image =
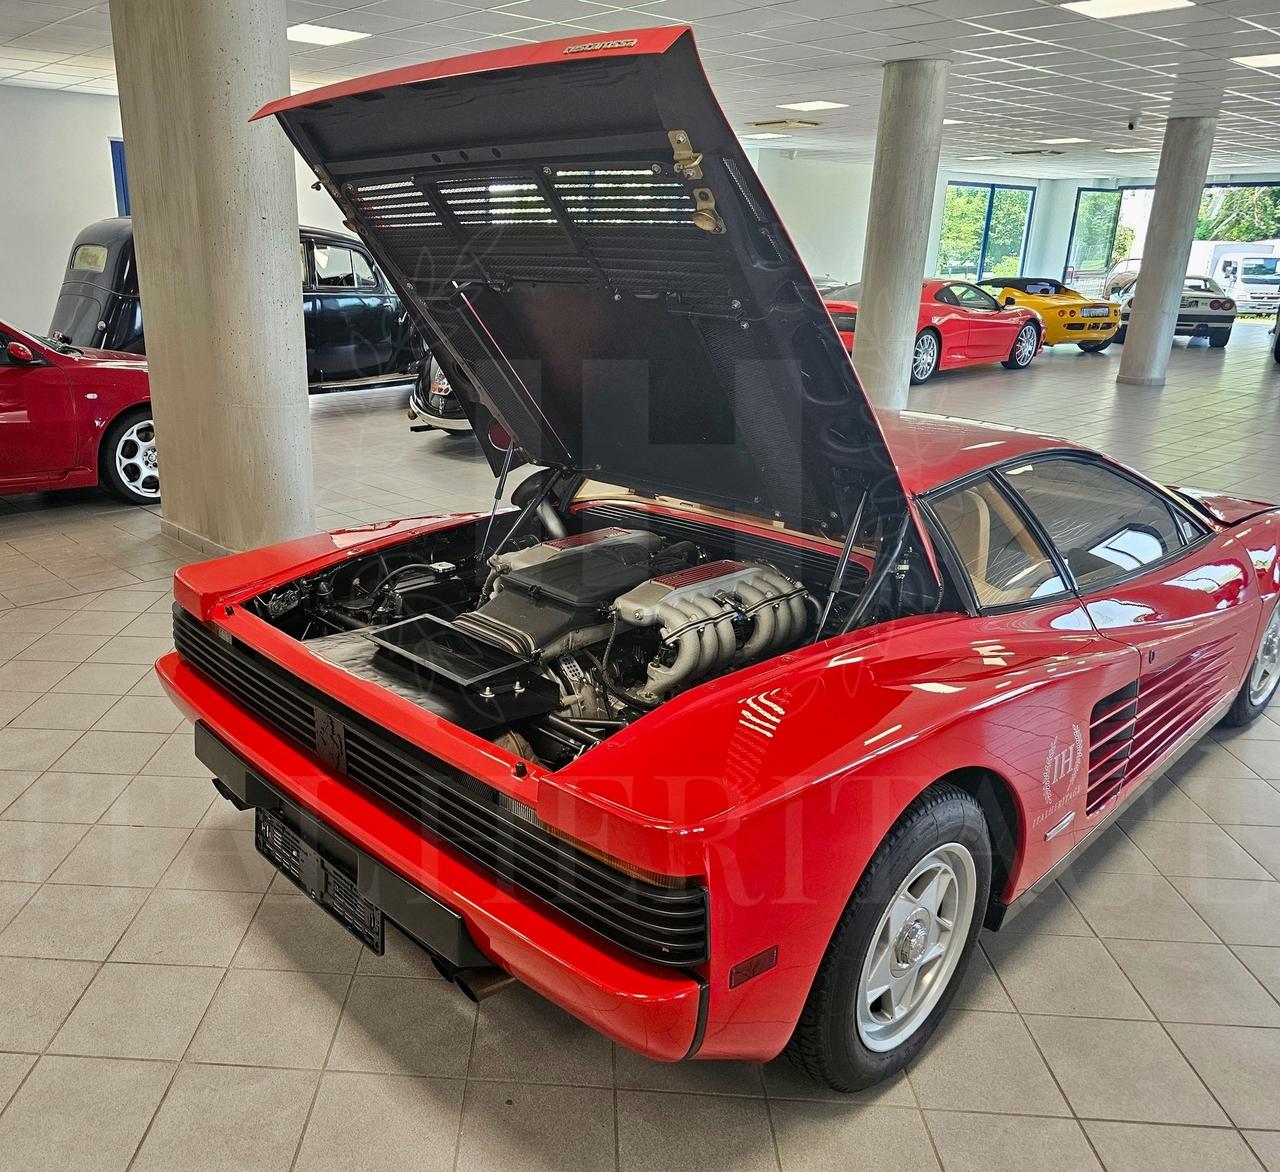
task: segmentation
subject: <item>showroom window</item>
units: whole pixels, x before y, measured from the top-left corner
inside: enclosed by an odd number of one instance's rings
[[[123,140],[114,138],[109,140],[115,194],[117,209],[117,215],[123,217],[131,215],[131,205],[128,182],[127,165]]]
[[[1050,557],[1006,494],[988,478],[941,494],[929,500],[934,514],[947,532],[966,569],[980,605],[986,608],[1016,605],[1064,593],[1067,588]]]
[[[943,277],[973,281],[996,277],[1021,275],[1034,203],[1034,188],[1023,186],[950,182],[947,187],[939,239],[936,271]]]
[[[1121,474],[1096,463],[1061,457],[1038,460],[1005,470],[1005,476],[1039,520],[1083,590],[1096,589],[1160,561],[1184,547],[1187,534],[1170,504],[1155,492]]]

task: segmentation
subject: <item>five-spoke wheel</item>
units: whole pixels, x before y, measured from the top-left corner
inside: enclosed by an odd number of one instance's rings
[[[154,504],[160,501],[160,483],[155,428],[150,408],[144,405],[126,412],[113,422],[103,440],[100,456],[100,475],[102,483],[127,501],[140,504]]]

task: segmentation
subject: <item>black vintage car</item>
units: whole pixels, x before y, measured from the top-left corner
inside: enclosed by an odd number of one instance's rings
[[[313,393],[416,379],[424,351],[421,342],[394,292],[357,237],[305,226],[300,229],[299,252],[309,388]],[[74,242],[49,335],[75,345],[145,354],[145,335],[130,217],[101,220],[83,229]]]

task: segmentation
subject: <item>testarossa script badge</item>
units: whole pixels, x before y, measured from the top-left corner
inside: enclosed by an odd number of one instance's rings
[[[635,38],[598,41],[571,45],[562,50],[564,54],[573,54],[623,48],[635,47],[639,41]]]

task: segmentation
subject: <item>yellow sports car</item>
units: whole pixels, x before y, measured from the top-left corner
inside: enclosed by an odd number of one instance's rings
[[[1121,323],[1120,306],[1113,302],[1088,298],[1053,279],[1017,277],[1013,278],[992,278],[979,282],[1003,305],[1017,305],[1037,310],[1044,323],[1043,345],[1074,344],[1087,353],[1101,351],[1111,344]]]

